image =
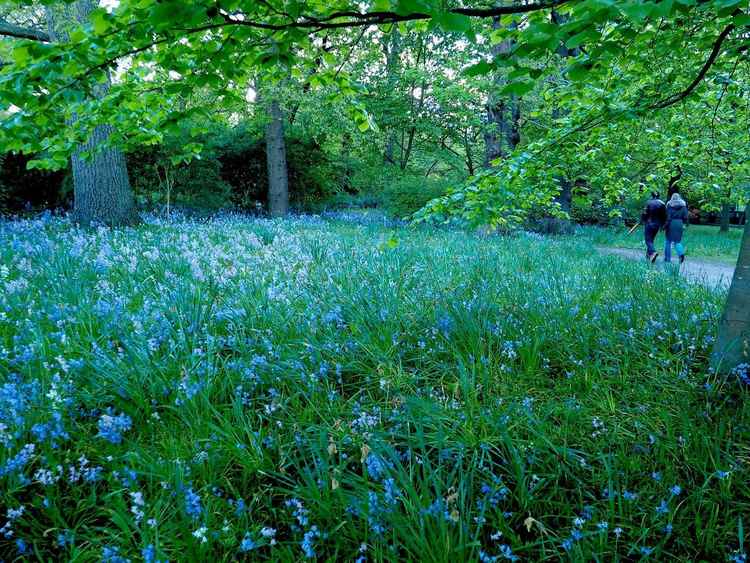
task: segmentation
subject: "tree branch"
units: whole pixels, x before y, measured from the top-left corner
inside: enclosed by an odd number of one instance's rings
[[[4,19],[0,19],[0,36],[13,37],[13,38],[26,39],[42,42],[50,42],[50,38],[48,34],[39,30],[30,28],[21,27],[8,22]]]
[[[297,20],[284,23],[268,23],[249,20],[239,20],[226,13],[222,14],[227,23],[274,31],[280,31],[291,28],[312,29],[314,33],[322,30],[388,24],[400,22],[433,19],[433,14],[416,12],[407,14],[401,14],[386,11],[374,12],[341,11],[333,13],[321,18],[303,15]],[[448,10],[448,13],[478,18],[496,17],[501,15],[526,13],[548,9],[552,9],[568,2],[570,0],[549,0],[545,1],[488,8],[456,8]]]
[[[731,23],[724,28],[715,41],[709,56],[697,75],[689,85],[683,90],[648,106],[649,109],[662,109],[668,107],[677,103],[690,95],[693,91],[702,81],[718,57],[720,53],[723,43],[727,37],[736,27]]]

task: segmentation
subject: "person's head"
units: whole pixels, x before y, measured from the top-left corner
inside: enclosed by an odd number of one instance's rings
[[[678,192],[674,192],[676,193],[673,193],[669,201],[670,204],[675,206],[682,205],[686,205],[685,201],[683,200]]]
[[[652,191],[651,194],[651,198],[654,199],[659,199],[659,193],[655,191]]]

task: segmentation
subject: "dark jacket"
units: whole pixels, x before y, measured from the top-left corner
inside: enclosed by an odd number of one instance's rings
[[[683,234],[684,225],[687,224],[689,217],[687,207],[678,201],[677,203],[671,202],[667,206],[667,218],[665,228],[667,239],[672,242],[681,242]]]
[[[647,203],[641,218],[645,225],[651,224],[655,224],[661,227],[664,225],[667,219],[667,211],[665,203],[659,199],[650,199]]]

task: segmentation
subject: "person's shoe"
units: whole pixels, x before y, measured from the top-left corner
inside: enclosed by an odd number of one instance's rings
[[[652,264],[655,263],[660,253],[656,252],[651,255],[650,260]]]
[[[680,264],[684,263],[685,259],[685,255],[684,254],[679,257],[679,262]]]

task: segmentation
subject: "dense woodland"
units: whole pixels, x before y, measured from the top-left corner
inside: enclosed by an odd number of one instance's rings
[[[412,21],[405,15],[420,4],[393,4],[393,13],[371,23],[355,14],[314,25],[320,15],[306,15],[302,4],[293,3],[306,25],[293,25],[289,7],[260,4],[246,15],[244,7],[156,2],[122,6],[113,14],[93,3],[9,5],[2,15],[5,35],[21,39],[2,42],[6,151],[1,182],[5,208],[71,206],[75,175],[68,164],[70,113],[76,108],[90,116],[75,128],[80,132],[102,123],[117,129],[101,139],[115,140],[123,151],[135,200],[141,206],[170,203],[206,209],[234,206],[249,210],[259,204],[274,214],[288,207],[311,211],[338,204],[380,206],[399,216],[409,215],[448,191],[461,194],[472,206],[433,204],[431,212],[455,214],[474,223],[504,223],[531,210],[541,217],[554,202],[580,222],[606,222],[617,216],[635,217],[647,191],[681,189],[694,212],[706,220],[737,221],[748,191],[748,84],[742,28],[742,1],[718,4],[719,16],[705,3],[696,9],[688,2],[664,2],[652,3],[561,2],[557,9],[518,2],[482,10],[474,17],[458,13]],[[95,39],[79,31],[72,41],[82,51],[65,49],[62,61],[51,55],[55,42],[71,42],[69,35],[81,23],[108,40],[101,53],[82,52]],[[252,17],[280,27],[273,33],[231,21]],[[68,170],[67,175],[23,174],[30,161],[32,169]],[[192,25],[172,31],[171,24],[182,17]],[[736,26],[740,27],[720,36],[719,23]],[[138,29],[118,32],[129,21],[138,21]]]
[[[436,226],[504,237],[527,230],[554,235],[575,233],[576,224],[635,225],[649,192],[680,193],[689,204],[691,222],[720,224],[721,231],[745,229],[733,282],[719,308],[718,334],[707,345],[711,373],[730,372],[750,359],[750,227],[744,211],[750,197],[750,7],[747,0],[367,0],[192,0],[70,0],[5,1],[0,5],[0,213],[20,220],[50,209],[84,227],[134,228],[146,217],[209,216],[225,210],[273,218],[315,214],[334,209],[378,209],[405,224]],[[675,554],[711,557],[717,552],[679,549]]]

